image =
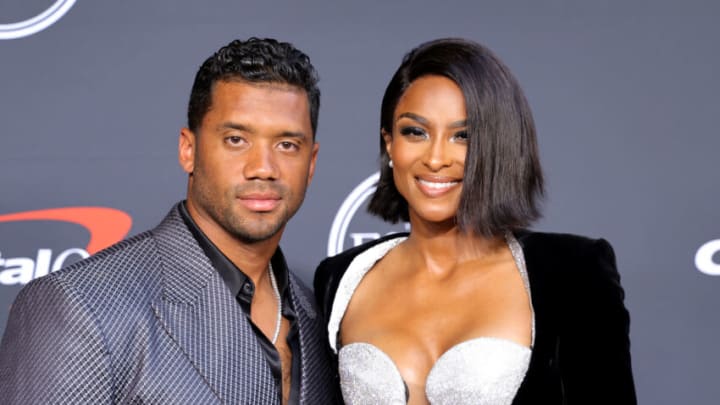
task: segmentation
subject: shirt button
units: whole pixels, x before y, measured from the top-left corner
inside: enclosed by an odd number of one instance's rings
[[[253,294],[254,290],[254,289],[253,285],[247,282],[245,283],[244,283],[242,288],[244,293],[247,294]]]

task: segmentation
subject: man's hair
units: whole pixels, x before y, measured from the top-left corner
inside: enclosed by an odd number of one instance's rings
[[[407,54],[388,85],[382,101],[381,112],[380,156],[381,176],[368,208],[369,212],[393,223],[409,220],[408,205],[395,186],[382,131],[392,135],[394,115],[399,100],[412,82],[422,76],[431,75],[443,76],[455,82],[463,92],[467,113],[468,140],[461,197],[456,220],[461,229],[486,236],[496,236],[508,231],[524,228],[540,217],[539,202],[543,194],[543,177],[539,159],[534,122],[528,103],[518,83],[509,70],[488,48],[471,41],[451,38],[432,41],[422,44]]]
[[[197,73],[193,85],[188,106],[188,128],[196,133],[211,105],[214,86],[218,81],[244,81],[250,83],[269,83],[290,85],[305,90],[308,100],[313,137],[317,129],[318,113],[320,101],[320,91],[317,85],[318,75],[308,56],[289,43],[267,38],[263,39],[253,37],[245,41],[235,40],[220,49],[203,63]]]

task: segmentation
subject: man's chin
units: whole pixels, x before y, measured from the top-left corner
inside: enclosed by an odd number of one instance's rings
[[[270,239],[281,233],[284,227],[283,224],[265,224],[251,227],[246,226],[241,229],[235,229],[233,233],[236,238],[241,241],[249,244],[262,242]]]
[[[227,225],[226,230],[232,234],[235,238],[244,243],[259,243],[273,238],[283,231],[285,225],[289,219],[288,211],[283,207],[268,212],[262,212],[243,210],[236,210],[231,213],[226,212],[225,219]]]

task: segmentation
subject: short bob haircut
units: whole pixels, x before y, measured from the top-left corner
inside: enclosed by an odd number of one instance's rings
[[[386,88],[381,107],[380,161],[381,175],[367,211],[389,222],[409,221],[408,205],[395,186],[382,132],[392,135],[395,110],[400,98],[412,82],[422,76],[431,75],[443,76],[455,82],[463,92],[467,111],[468,141],[461,198],[455,220],[461,230],[488,237],[501,235],[506,232],[525,228],[540,217],[539,202],[543,195],[543,177],[539,159],[534,122],[528,103],[518,83],[509,70],[488,48],[469,40],[449,38],[426,42],[408,53]]]

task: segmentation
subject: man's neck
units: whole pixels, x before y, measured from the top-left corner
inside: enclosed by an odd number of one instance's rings
[[[192,204],[186,204],[188,213],[197,226],[212,244],[238,268],[258,286],[266,277],[270,260],[276,251],[283,232],[282,228],[274,235],[267,239],[255,242],[244,241],[232,235],[215,222],[199,214]]]
[[[269,239],[250,244],[236,240],[235,238],[214,238],[208,234],[208,237],[228,259],[257,285],[267,276],[268,265],[278,246],[280,238],[280,232]]]

